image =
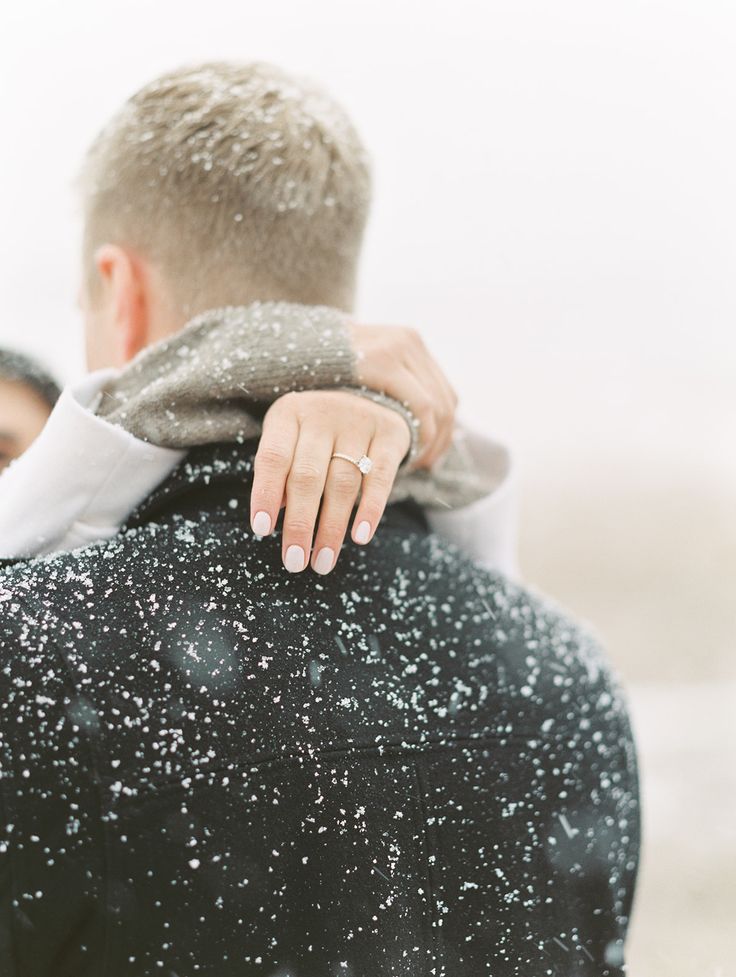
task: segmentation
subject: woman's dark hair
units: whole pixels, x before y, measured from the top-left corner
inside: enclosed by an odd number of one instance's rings
[[[12,381],[24,384],[33,390],[51,409],[60,395],[60,387],[50,374],[31,358],[16,351],[0,347],[0,380]]]

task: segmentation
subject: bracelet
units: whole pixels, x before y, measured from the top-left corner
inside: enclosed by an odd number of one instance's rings
[[[407,402],[401,402],[386,394],[363,386],[356,387],[340,387],[342,391],[362,396],[384,407],[394,410],[402,416],[408,425],[410,433],[410,447],[400,466],[399,471],[403,471],[410,467],[421,451],[420,435],[421,427],[420,421],[412,412]]]

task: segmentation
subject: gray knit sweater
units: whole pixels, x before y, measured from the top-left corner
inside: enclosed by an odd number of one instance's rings
[[[242,441],[260,434],[261,418],[267,406],[287,392],[320,389],[347,389],[402,412],[412,430],[412,449],[399,472],[389,501],[412,498],[427,507],[456,508],[477,500],[493,489],[456,442],[432,471],[410,469],[418,445],[416,424],[405,407],[382,393],[361,387],[356,370],[356,358],[343,313],[333,308],[280,302],[257,302],[250,305],[209,310],[190,321],[180,332],[144,350],[105,389],[96,413],[143,440],[165,447],[182,449],[218,441]]]

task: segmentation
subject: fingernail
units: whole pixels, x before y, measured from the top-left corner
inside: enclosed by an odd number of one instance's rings
[[[314,565],[314,570],[320,574],[325,574],[329,573],[333,566],[335,553],[331,547],[323,547],[318,553]]]
[[[259,511],[254,515],[252,522],[252,528],[255,535],[262,536],[270,535],[271,529],[271,519],[268,513],[264,511]]]
[[[303,548],[297,545],[292,545],[287,548],[284,560],[284,565],[288,572],[293,573],[301,572],[304,568],[305,564],[305,556]]]
[[[357,543],[363,544],[368,542],[370,535],[371,527],[369,521],[361,521],[357,527],[354,538]]]

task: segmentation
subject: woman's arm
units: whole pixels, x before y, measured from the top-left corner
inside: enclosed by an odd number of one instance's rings
[[[253,530],[261,534],[274,525],[282,501],[287,507],[285,525],[298,528],[299,545],[309,555],[308,522],[326,495],[317,540],[318,548],[338,551],[348,522],[340,498],[361,482],[364,491],[352,538],[358,542],[372,538],[386,502],[410,497],[443,515],[457,508],[463,537],[481,538],[465,517],[484,518],[474,501],[499,493],[499,478],[458,454],[456,441],[445,447],[453,428],[455,395],[414,331],[400,328],[346,325],[345,317],[334,309],[267,303],[206,313],[172,338],[147,350],[122,371],[93,382],[94,400],[79,386],[81,400],[68,391],[36,446],[1,479],[0,550],[9,556],[62,550],[113,534],[128,514],[194,444],[257,437],[270,402],[277,401],[263,435],[253,495],[262,501],[252,514],[264,513]],[[293,477],[285,492],[298,441],[284,437],[287,429],[304,433],[323,445],[363,431],[361,444],[349,444],[349,455],[358,459],[368,437],[376,467],[364,481],[350,461],[323,457],[317,466],[311,450],[306,453],[311,474],[301,490]],[[406,403],[422,418],[423,455],[414,466],[407,461],[408,434],[417,432],[404,405],[364,387],[369,382]],[[93,474],[103,476],[108,454],[118,475],[113,505],[107,485],[103,510],[94,510],[102,495],[92,492]],[[28,505],[34,486],[44,486],[52,477],[56,488],[53,508]],[[285,397],[283,392],[316,386],[341,387],[349,381],[356,385],[350,394],[316,393]],[[75,428],[75,436],[54,437],[60,425]],[[447,517],[444,534],[453,541],[453,520]],[[341,489],[331,489],[333,469]],[[92,452],[85,451],[91,438],[97,445]],[[315,482],[324,490],[316,500]],[[38,523],[45,512],[49,525]],[[32,507],[31,519],[20,517]],[[498,563],[492,552],[486,562]],[[275,464],[261,463],[270,456]]]
[[[420,440],[418,466],[430,465],[449,447],[457,398],[415,330],[398,327],[359,326],[339,310],[325,306],[311,306],[282,302],[257,302],[253,304],[210,310],[194,318],[178,333],[141,351],[106,388],[96,413],[142,440],[170,448],[185,448],[218,440],[227,441],[258,435],[264,410],[286,393],[347,387],[370,396],[371,391],[387,394],[400,412],[403,404],[419,421]]]
[[[286,567],[302,569],[308,563],[312,529],[324,493],[319,533],[328,539],[323,548],[337,554],[345,531],[344,500],[361,480],[356,466],[326,454],[327,446],[357,459],[370,452],[375,467],[366,483],[354,540],[366,543],[375,532],[399,467],[429,466],[449,448],[457,397],[415,330],[396,327],[359,326],[334,308],[271,302],[211,310],[195,318],[177,334],[143,351],[105,389],[97,414],[143,441],[178,450],[209,442],[240,440],[259,435],[265,409],[275,402],[280,406],[269,410],[254,485],[253,530],[261,535],[272,531],[283,497],[287,543],[283,554]],[[351,393],[327,393],[332,387]]]

